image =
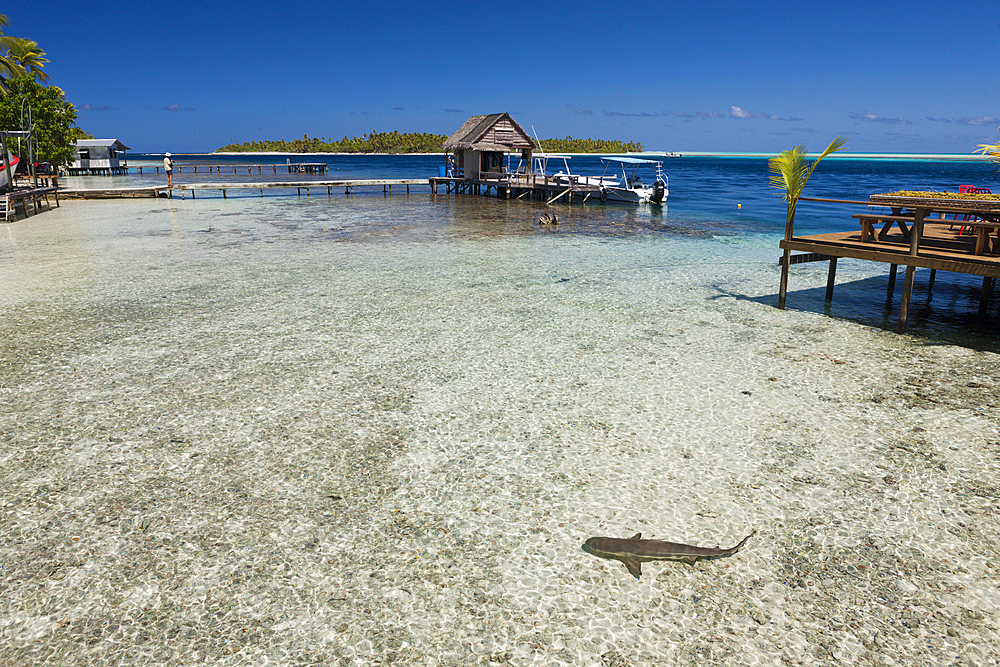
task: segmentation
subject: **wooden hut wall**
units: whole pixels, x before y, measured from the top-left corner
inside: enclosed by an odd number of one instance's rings
[[[533,144],[528,136],[525,135],[506,118],[502,118],[485,133],[480,142],[485,143],[507,146],[520,149],[525,148],[531,148]]]

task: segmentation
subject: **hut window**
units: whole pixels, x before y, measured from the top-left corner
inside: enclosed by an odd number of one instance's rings
[[[90,158],[90,154],[89,150],[86,150],[82,149],[80,150],[79,151],[79,159],[82,160],[89,160]]]

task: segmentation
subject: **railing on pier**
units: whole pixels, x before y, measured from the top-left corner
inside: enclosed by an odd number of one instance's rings
[[[234,175],[245,173],[251,176],[255,171],[259,175],[265,174],[267,168],[272,168],[272,173],[277,174],[278,167],[290,174],[308,173],[323,174],[328,172],[329,167],[327,163],[303,163],[270,164],[224,165],[175,164],[174,169],[177,174],[182,174],[186,168],[193,174],[198,174],[200,169],[210,175],[214,173],[221,175],[223,169],[228,173],[231,168]],[[151,166],[138,166],[134,167],[140,175],[149,170],[156,174],[160,174],[163,165],[155,165]]]

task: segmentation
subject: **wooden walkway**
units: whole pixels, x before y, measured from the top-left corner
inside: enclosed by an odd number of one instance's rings
[[[826,300],[832,299],[838,258],[850,258],[889,264],[889,296],[893,294],[898,265],[906,266],[906,278],[900,304],[898,331],[903,332],[905,328],[914,270],[918,268],[930,269],[932,273],[941,270],[983,277],[979,314],[985,314],[995,278],[1000,278],[1000,237],[994,244],[989,234],[1000,234],[1000,223],[980,222],[972,232],[960,233],[964,220],[953,220],[956,213],[960,216],[973,208],[988,216],[992,203],[962,206],[958,204],[917,207],[915,213],[947,210],[944,220],[938,212],[930,216],[917,215],[918,224],[914,224],[915,212],[900,215],[902,206],[895,206],[892,211],[856,215],[859,227],[858,231],[851,231],[799,236],[794,235],[790,226],[786,231],[786,237],[778,246],[785,251],[779,262],[782,266],[782,276],[779,294],[779,307],[784,308],[790,266],[803,262],[829,261]],[[881,202],[862,202],[824,199],[800,198],[800,202],[820,202],[882,206]],[[792,255],[793,251],[805,254]]]
[[[447,193],[485,195],[505,199],[518,199],[527,198],[545,202],[549,204],[559,201],[572,204],[574,198],[584,201],[600,195],[601,188],[593,185],[581,184],[576,176],[571,177],[572,181],[557,180],[549,176],[541,176],[517,174],[488,174],[476,179],[451,177],[433,177],[429,179],[432,190],[436,195],[440,187],[444,186]]]
[[[198,174],[200,169],[204,173],[221,175],[224,169],[227,173],[231,170],[234,175],[245,173],[251,176],[256,169],[257,175],[262,175],[271,167],[273,175],[278,173],[278,167],[290,174],[297,173],[309,173],[324,174],[328,172],[329,164],[320,162],[314,163],[300,163],[240,165],[182,164],[175,163],[174,168],[177,174],[183,174],[185,169],[194,174]],[[161,164],[152,166],[144,166],[126,167],[136,169],[139,175],[144,175],[144,170],[158,175],[163,168]]]
[[[99,199],[141,197],[173,197],[178,193],[185,200],[189,194],[193,200],[198,191],[219,191],[225,199],[229,190],[258,190],[261,198],[266,190],[283,189],[287,190],[296,189],[299,196],[304,192],[308,197],[311,190],[325,190],[331,197],[335,189],[343,189],[345,195],[352,195],[355,188],[382,187],[384,194],[391,194],[393,187],[404,188],[409,195],[411,186],[429,186],[429,179],[363,179],[326,181],[322,180],[304,181],[253,182],[245,183],[232,182],[179,184],[171,187],[165,186],[153,186],[130,188],[85,188],[61,190],[60,194],[65,198],[80,199]]]
[[[261,198],[265,189],[296,189],[300,196],[303,190],[308,197],[311,189],[326,189],[328,196],[332,196],[333,190],[343,188],[346,196],[352,195],[355,187],[382,187],[384,194],[391,194],[392,187],[404,187],[409,195],[410,186],[429,186],[429,179],[362,179],[357,180],[281,182],[255,183],[202,183],[178,185],[166,189],[172,198],[174,192],[179,190],[182,198],[185,199],[188,192],[194,200],[196,191],[203,190],[214,190],[222,192],[223,198],[227,198],[227,191],[233,189],[241,189],[258,190]]]
[[[414,179],[354,179],[332,180],[193,183],[178,184],[171,187],[165,185],[124,188],[77,188],[59,190],[63,198],[80,199],[96,199],[142,197],[173,197],[179,194],[183,200],[189,195],[195,199],[199,190],[219,191],[225,199],[229,190],[256,190],[262,198],[265,190],[284,189],[296,189],[299,195],[325,189],[328,195],[332,195],[335,189],[342,189],[345,195],[352,195],[355,188],[382,188],[385,194],[392,194],[392,187],[403,188],[409,193],[410,187],[428,186],[435,195],[443,187],[447,193],[484,195],[507,199],[536,199],[550,204],[558,201],[572,203],[575,199],[585,201],[600,194],[600,187],[573,182],[557,181],[549,177],[503,176],[475,179],[435,177]]]

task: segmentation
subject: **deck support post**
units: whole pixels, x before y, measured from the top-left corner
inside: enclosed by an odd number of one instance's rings
[[[897,328],[897,333],[904,333],[908,314],[908,309],[911,296],[914,279],[915,267],[911,265],[907,265],[905,275],[903,293],[901,298],[899,316]]]
[[[983,283],[980,296],[979,316],[985,315],[992,290],[993,280],[990,276],[985,276],[983,279]]]
[[[897,331],[902,334],[905,330],[909,303],[911,296],[915,269],[914,265],[908,264],[904,280],[904,288],[900,306],[900,311]],[[909,257],[918,257],[919,242],[923,232],[923,221],[927,211],[925,208],[917,206],[914,211],[914,220],[910,227],[910,244]]]
[[[786,248],[783,253],[781,275],[779,288],[778,309],[784,309],[786,300],[788,281],[791,261],[791,250]],[[791,241],[794,235],[794,214],[796,201],[790,199],[787,204],[786,219],[786,226],[784,236],[786,242]]]
[[[781,264],[781,274],[779,287],[778,304],[778,309],[784,309],[786,300],[789,273],[791,252],[789,249],[785,249],[783,253]]]
[[[889,274],[887,292],[888,290],[888,297],[891,298],[893,294],[896,280],[897,268],[898,264],[891,264]]]
[[[829,264],[828,278],[827,282],[826,295],[825,297],[826,301],[831,301],[833,296],[837,263],[837,257],[831,257]]]

